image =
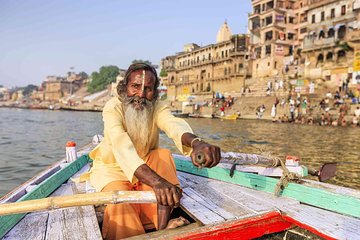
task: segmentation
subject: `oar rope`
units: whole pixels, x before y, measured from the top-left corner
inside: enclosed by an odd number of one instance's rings
[[[65,196],[51,197],[40,199],[31,200],[11,203],[0,204],[0,215],[6,215],[18,213],[25,213],[37,211],[49,210],[53,210],[61,208],[80,206],[95,205],[107,204],[126,203],[157,203],[156,198],[154,192],[150,191],[113,191],[111,192],[101,192],[81,194]]]
[[[238,153],[230,152],[222,152],[221,154],[223,162],[226,161],[230,161],[233,165],[230,171],[230,175],[232,178],[236,165],[244,165],[248,164],[259,165],[264,165],[268,167],[281,167],[282,171],[282,175],[275,187],[274,192],[274,196],[279,196],[282,190],[283,190],[287,187],[289,182],[298,182],[299,178],[296,174],[289,171],[284,163],[280,158],[271,156],[270,155],[267,157],[255,154]],[[202,151],[196,154],[196,162],[203,166],[205,161],[205,157]]]

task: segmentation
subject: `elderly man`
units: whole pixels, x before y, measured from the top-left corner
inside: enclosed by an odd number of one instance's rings
[[[170,112],[169,108],[159,101],[157,89],[159,82],[155,69],[150,65],[140,63],[129,66],[124,79],[117,87],[118,96],[108,101],[103,109],[104,133],[104,139],[89,155],[95,161],[90,175],[90,180],[94,187],[99,191],[128,190],[154,190],[157,200],[157,204],[116,204],[108,205],[105,210],[102,234],[105,239],[118,239],[145,233],[143,225],[153,223],[157,230],[169,227],[170,214],[173,208],[179,206],[181,195],[180,185],[176,173],[176,168],[170,152],[165,149],[159,149],[159,129],[163,130],[175,143],[178,149],[185,155],[191,155],[193,164],[198,167],[202,167],[195,160],[196,153],[201,151],[205,157],[204,167],[212,167],[218,164],[220,160],[220,148],[209,144],[194,135],[191,128],[183,119],[175,118]]]

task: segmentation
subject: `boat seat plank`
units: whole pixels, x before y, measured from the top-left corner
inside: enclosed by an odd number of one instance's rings
[[[86,206],[82,207],[73,207],[49,211],[49,215],[47,227],[46,235],[45,239],[51,240],[52,239],[59,239],[57,240],[66,239],[90,239],[88,240],[97,239],[102,239],[99,226],[96,218],[95,211],[93,206]],[[69,182],[58,189],[53,195],[56,196],[73,195],[75,187],[73,183]]]
[[[29,239],[34,240],[44,240],[45,238],[46,229],[48,217],[48,212],[39,212],[37,213],[32,213],[28,214],[13,228],[2,238],[5,240],[20,239],[25,240]],[[30,229],[32,230],[27,230]]]
[[[355,218],[343,215],[307,205],[302,204],[299,206],[288,206],[281,209],[288,216],[294,219],[304,225],[306,225],[324,234],[332,237],[336,239],[359,239],[360,237],[359,228],[360,230],[360,219]]]

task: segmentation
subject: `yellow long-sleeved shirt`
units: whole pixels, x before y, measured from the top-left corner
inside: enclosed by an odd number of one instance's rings
[[[126,126],[122,104],[118,98],[116,96],[107,102],[103,110],[104,132],[104,138],[100,144],[93,150],[89,154],[90,158],[94,160],[93,167],[90,174],[90,183],[99,191],[110,182],[118,180],[136,182],[137,180],[134,174],[135,170],[141,165],[145,163],[143,159],[138,154],[131,140],[126,131]],[[191,151],[189,147],[182,145],[181,138],[185,132],[194,133],[185,120],[173,116],[167,106],[161,102],[157,102],[154,111],[154,119],[150,137],[150,150],[158,148],[159,142],[159,129],[163,130],[174,142],[178,149],[185,155],[189,155]]]

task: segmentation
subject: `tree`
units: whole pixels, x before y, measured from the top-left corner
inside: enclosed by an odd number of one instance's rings
[[[151,61],[148,60],[136,59],[132,61],[132,64],[137,63],[145,63],[152,66],[152,65]]]
[[[30,84],[28,85],[24,88],[22,92],[24,96],[30,96],[33,91],[38,89],[39,88],[35,85]]]
[[[167,77],[168,74],[167,73],[165,69],[161,69],[160,74],[159,73],[160,77]]]
[[[82,79],[87,79],[89,77],[87,73],[83,71],[78,74]]]
[[[91,93],[97,92],[103,90],[111,83],[116,81],[116,77],[118,76],[119,72],[119,68],[116,66],[105,66],[101,67],[99,72],[93,72],[91,75],[92,80],[88,85],[88,91]]]

